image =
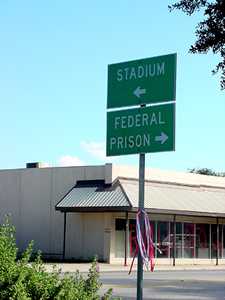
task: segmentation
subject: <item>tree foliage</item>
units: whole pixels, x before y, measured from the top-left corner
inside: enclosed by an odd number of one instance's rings
[[[192,168],[194,169],[190,169],[189,172],[192,173],[205,175],[216,176],[225,177],[225,172],[216,172],[211,169],[207,168]]]
[[[214,74],[221,72],[221,77],[220,81],[221,89],[225,90],[225,0],[216,0],[212,1],[206,0],[181,0],[176,3],[169,6],[170,11],[177,9],[182,11],[188,15],[191,15],[197,11],[204,9],[204,20],[198,23],[196,30],[196,35],[197,39],[194,45],[192,45],[189,51],[192,53],[207,53],[210,49],[214,54],[218,54],[222,57],[220,61],[212,72]]]
[[[112,297],[112,289],[110,289],[101,297],[99,294],[99,290],[101,286],[99,279],[99,272],[96,259],[94,260],[86,278],[85,278],[77,271],[75,275],[71,276],[67,274],[63,276],[60,270],[54,269],[52,273],[45,272],[46,271],[39,252],[35,260],[31,261],[31,259],[33,248],[33,243],[32,241],[22,255],[20,259],[17,259],[18,250],[16,246],[15,235],[15,229],[12,225],[10,219],[6,217],[5,223],[0,226],[0,300],[101,300],[119,299]]]

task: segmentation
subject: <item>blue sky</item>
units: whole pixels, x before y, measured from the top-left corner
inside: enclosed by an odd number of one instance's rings
[[[1,146],[0,169],[24,167],[26,162],[35,161],[46,162],[54,166],[73,164],[100,164],[110,161],[119,164],[127,164],[138,165],[138,154],[105,159],[107,74],[107,64],[172,53],[177,53],[176,152],[146,154],[146,165],[155,168],[181,170],[197,167],[207,167],[219,171],[225,171],[225,93],[220,90],[218,76],[212,76],[211,71],[218,61],[218,57],[211,55],[196,55],[188,54],[189,46],[195,41],[194,28],[203,15],[189,17],[179,12],[169,13],[167,6],[173,1],[139,0],[89,1],[71,0],[59,1],[1,0],[0,5],[0,94],[1,104],[0,117]]]

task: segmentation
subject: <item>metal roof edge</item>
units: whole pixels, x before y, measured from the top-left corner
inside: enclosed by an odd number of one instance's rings
[[[56,207],[57,212],[58,211],[65,212],[118,212],[131,211],[132,208],[127,206],[106,206],[102,207]]]
[[[169,215],[185,216],[200,217],[214,217],[214,218],[218,217],[225,218],[225,213],[213,213],[205,212],[187,211],[171,210],[165,209],[149,208],[145,208],[146,212],[151,213],[155,213]],[[134,211],[138,210],[138,208],[134,208]]]
[[[201,184],[194,184],[180,183],[172,181],[154,180],[145,179],[145,182],[149,183],[153,183],[164,184],[178,186],[191,187],[206,188],[210,188],[214,189],[223,190],[225,191],[225,187],[209,185]],[[138,180],[137,178],[129,177],[119,176],[115,179],[120,180],[126,180],[138,182]]]
[[[60,202],[73,190],[76,185],[77,184],[73,185],[74,186],[67,191],[69,192],[65,192],[67,193],[57,202],[55,206],[55,210],[59,210],[58,209],[57,207]]]
[[[121,182],[120,182],[119,178],[117,178],[117,182],[115,183],[119,182],[118,183],[122,191],[122,193],[123,193],[131,208],[133,207],[131,202],[128,196],[127,195],[127,194],[124,189]]]

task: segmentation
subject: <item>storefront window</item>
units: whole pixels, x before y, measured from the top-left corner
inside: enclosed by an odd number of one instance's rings
[[[217,226],[216,224],[212,224],[211,227],[211,258],[216,258],[217,252]]]
[[[209,238],[209,224],[196,224],[196,258],[210,258]]]
[[[222,228],[223,230],[223,225],[219,225],[219,258],[222,258],[223,246],[223,241],[222,236],[223,232]]]
[[[174,222],[171,222],[170,225],[170,241],[169,245],[170,249],[170,257],[173,258],[174,256],[174,248],[173,250],[174,244]]]
[[[124,219],[116,219],[115,222],[115,257],[124,257],[125,253],[125,240],[126,220]],[[129,257],[133,257],[137,252],[136,228],[136,220],[134,219],[130,219],[129,222],[129,228],[128,249],[128,255]],[[152,235],[153,243],[155,243],[155,223],[153,220],[150,224],[152,231]]]
[[[182,239],[183,241],[182,236],[182,223],[179,222],[179,224],[177,221],[176,226],[176,250],[175,252],[176,256],[174,257],[178,258],[182,258],[182,243],[183,245]]]
[[[176,234],[175,235],[175,257],[178,258],[182,258],[182,246],[183,242],[182,235],[182,223],[178,222],[176,222],[175,225]],[[170,256],[171,258],[174,257],[174,248],[173,250],[174,244],[174,224],[172,221],[170,224],[170,245],[169,243],[170,249]]]
[[[194,227],[195,225],[191,223],[184,223],[184,233],[183,237],[184,251],[184,258],[194,258],[195,254],[194,247],[195,240],[194,231]]]
[[[125,238],[126,220],[124,219],[116,219],[115,222],[115,257],[124,257],[125,251]]]
[[[154,245],[155,243],[155,229],[156,225],[155,227],[155,221],[151,221],[150,223],[152,234],[152,238]]]
[[[130,220],[129,221],[129,256],[132,257],[135,255],[137,247],[136,232],[136,220],[134,219]]]
[[[216,258],[217,256],[217,226],[216,224],[212,224],[211,227],[211,258]],[[222,225],[219,225],[219,233],[218,250],[218,258],[221,258],[222,256]]]
[[[176,222],[175,225],[176,229],[175,240],[175,258],[200,258],[205,259],[216,258],[217,252],[217,224],[197,224]],[[155,256],[158,258],[166,258],[173,257],[174,227],[174,222],[152,221],[150,223],[152,231],[152,238],[153,242],[161,252],[155,250]],[[125,253],[125,241],[126,219],[115,219],[115,257],[124,257]],[[136,219],[129,219],[129,226],[128,251],[128,256],[133,257],[137,252],[136,227]],[[219,258],[225,258],[225,225],[219,225]]]
[[[168,258],[169,256],[170,237],[169,234],[169,222],[158,222],[157,229],[157,247],[160,249],[161,253],[158,250],[157,253],[157,257],[160,258]]]
[[[222,238],[223,242],[223,257],[225,260],[225,225],[221,225],[223,226]]]

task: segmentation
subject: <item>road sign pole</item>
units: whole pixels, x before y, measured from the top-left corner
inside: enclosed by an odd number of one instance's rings
[[[140,210],[144,209],[144,193],[145,173],[145,155],[144,153],[140,153],[139,158],[139,208]],[[138,261],[137,280],[137,300],[142,300],[143,298],[143,262],[141,254],[139,248],[138,251]],[[140,219],[140,228],[142,233],[143,233],[144,217],[144,216],[141,210]]]

